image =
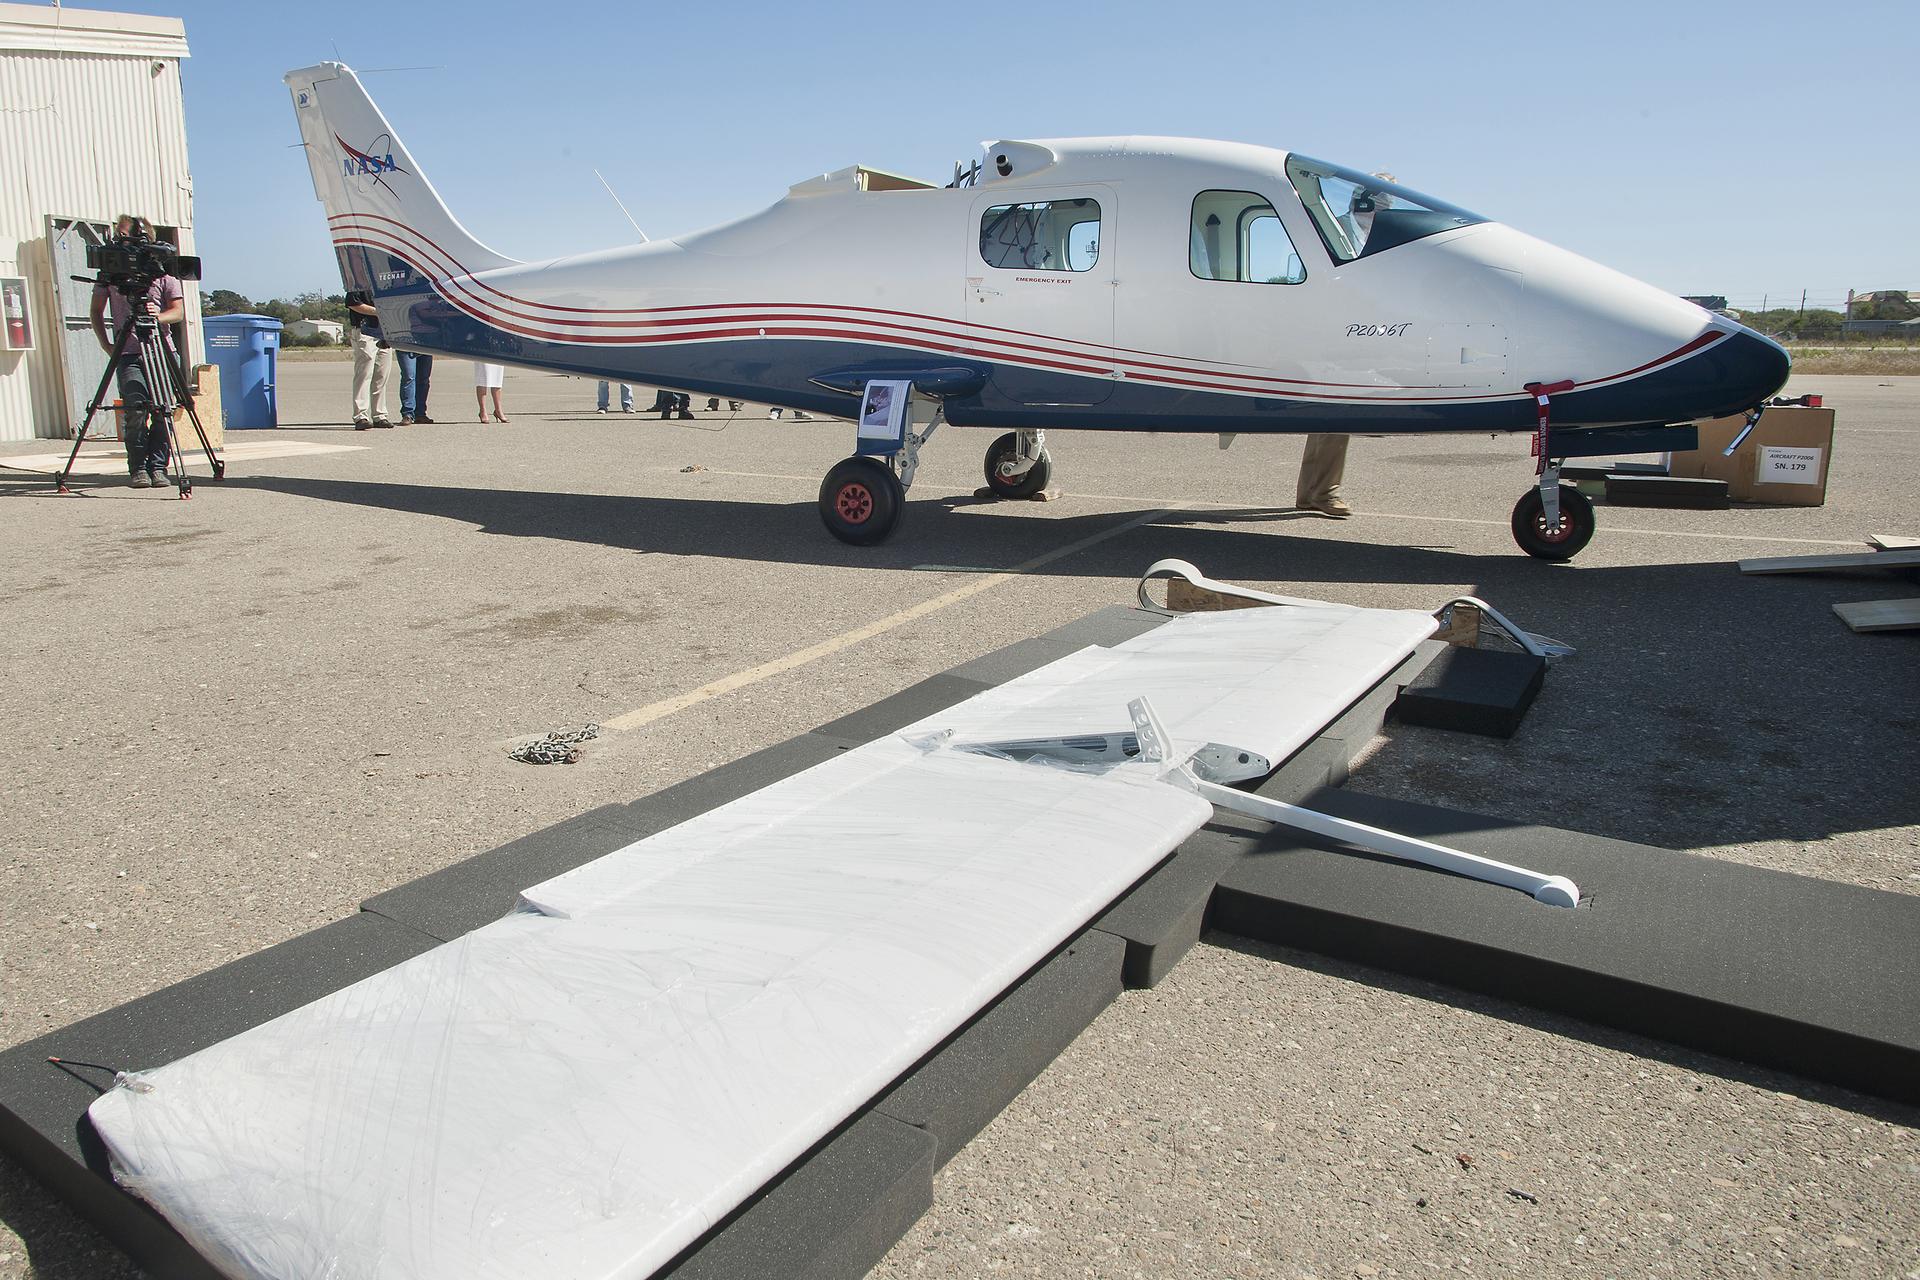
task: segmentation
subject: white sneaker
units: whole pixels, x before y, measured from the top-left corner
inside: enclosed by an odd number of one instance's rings
[[[609,412],[607,408],[601,407],[596,409],[596,413],[600,415],[605,415]]]

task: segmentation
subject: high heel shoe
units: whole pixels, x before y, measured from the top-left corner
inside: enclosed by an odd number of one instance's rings
[[[509,421],[508,417],[496,411],[494,417],[495,422],[506,423]]]

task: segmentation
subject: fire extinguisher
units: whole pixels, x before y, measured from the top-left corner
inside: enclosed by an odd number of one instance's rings
[[[23,291],[8,289],[5,293],[5,320],[7,331],[7,344],[10,349],[24,349],[27,345],[28,334]]]

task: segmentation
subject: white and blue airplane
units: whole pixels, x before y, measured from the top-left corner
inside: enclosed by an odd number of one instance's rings
[[[864,443],[827,473],[819,499],[825,527],[850,544],[878,543],[898,524],[920,445],[939,423],[1004,429],[986,455],[986,482],[1001,497],[1026,497],[1046,487],[1053,469],[1043,433],[1060,429],[1251,433],[1536,432],[1539,477],[1513,511],[1513,535],[1529,555],[1564,561],[1588,543],[1595,526],[1588,500],[1558,479],[1562,459],[1674,448],[1667,426],[1757,410],[1786,381],[1790,357],[1780,345],[1731,320],[1482,216],[1360,171],[1257,145],[1141,136],[987,143],[983,158],[942,187],[857,165],[805,180],[759,214],[669,240],[535,262],[516,262],[483,245],[454,218],[350,68],[325,62],[285,76],[346,285],[371,293],[387,338],[405,348],[854,417],[869,382],[910,382],[918,420],[900,439]]]

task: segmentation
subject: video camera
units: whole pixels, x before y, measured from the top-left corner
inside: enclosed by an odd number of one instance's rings
[[[100,278],[124,295],[144,295],[158,277],[170,275],[181,281],[198,281],[201,277],[201,262],[198,257],[179,253],[176,245],[151,239],[148,233],[138,227],[124,235],[119,235],[104,244],[87,246],[87,266],[100,273]]]

